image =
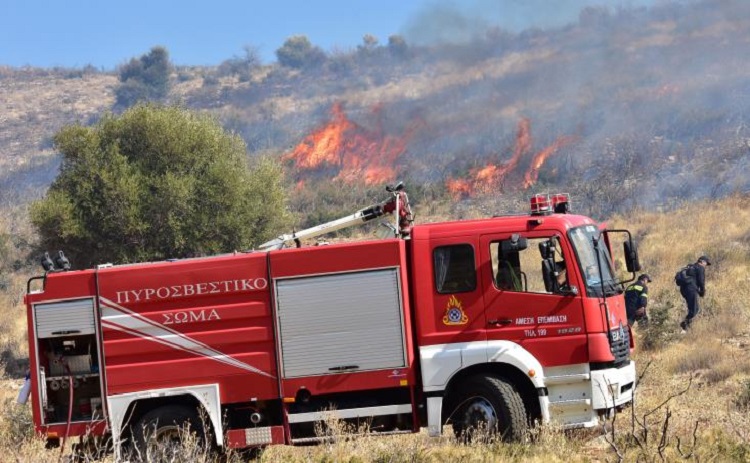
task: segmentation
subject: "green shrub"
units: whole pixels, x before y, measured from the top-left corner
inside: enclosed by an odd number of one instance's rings
[[[32,204],[32,221],[39,233],[43,248],[55,252],[62,248],[77,267],[106,262],[118,263],[212,254],[249,248],[279,231],[287,219],[281,167],[269,159],[259,159],[252,168],[248,166],[244,142],[237,136],[225,132],[213,118],[176,107],[138,105],[118,117],[110,114],[93,127],[67,126],[56,135],[55,144],[64,157],[60,171],[45,198]]]
[[[642,329],[643,335],[640,341],[640,347],[646,350],[656,350],[664,347],[674,340],[676,335],[675,326],[675,322],[669,314],[678,310],[672,300],[660,303],[651,303],[648,309],[649,324]],[[640,325],[636,325],[636,330],[641,329]]]
[[[318,47],[313,45],[305,35],[296,35],[288,38],[280,48],[276,50],[276,54],[279,64],[286,67],[295,68],[317,67],[324,63],[326,59],[325,53]]]
[[[167,50],[163,47],[154,47],[148,54],[144,54],[139,58],[133,58],[119,69],[119,74],[120,85],[115,89],[116,105],[122,107],[127,107],[142,101],[160,101],[167,97],[170,89],[170,77],[173,67]]]

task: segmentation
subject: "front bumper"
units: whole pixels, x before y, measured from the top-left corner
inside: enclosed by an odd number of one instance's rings
[[[595,410],[604,410],[622,406],[632,402],[636,380],[635,362],[631,361],[628,364],[619,368],[611,368],[591,371],[592,405]]]

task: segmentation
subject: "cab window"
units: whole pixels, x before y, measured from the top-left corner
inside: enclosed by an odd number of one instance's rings
[[[523,239],[523,245],[518,245],[519,239],[516,235],[506,240],[494,241],[490,243],[490,252],[494,285],[498,290],[518,292],[544,293],[549,294],[549,285],[545,283],[545,265],[553,265],[558,288],[563,288],[568,285],[566,263],[562,253],[559,237],[555,236]]]
[[[445,246],[436,248],[433,253],[434,274],[435,286],[438,293],[442,294],[474,291],[476,288],[476,272],[473,246],[466,244],[457,245]]]

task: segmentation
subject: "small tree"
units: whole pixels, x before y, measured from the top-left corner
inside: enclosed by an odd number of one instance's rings
[[[283,66],[294,68],[317,67],[325,62],[326,56],[324,52],[317,46],[313,46],[307,37],[302,35],[289,37],[280,48],[276,50],[276,55],[279,63]]]
[[[408,51],[408,47],[406,41],[402,36],[398,35],[391,35],[388,39],[388,47],[389,53],[393,56],[398,58],[402,58],[406,56]]]
[[[220,76],[237,75],[240,81],[249,81],[254,70],[261,66],[260,52],[256,47],[249,45],[243,46],[244,56],[236,56],[222,62],[218,67],[217,71]]]
[[[38,230],[43,247],[51,251],[62,249],[78,267],[107,262],[117,263],[211,254],[249,248],[277,232],[288,219],[280,165],[267,159],[260,159],[252,169],[248,169],[245,144],[239,136],[228,134],[209,116],[196,114],[180,108],[138,105],[119,116],[107,115],[95,127],[67,126],[56,134],[54,141],[63,158],[60,172],[45,197],[32,205],[32,222]]]
[[[170,88],[170,78],[173,68],[168,52],[165,47],[154,47],[148,54],[144,54],[139,58],[133,58],[127,63],[120,67],[120,84],[115,91],[116,97],[116,104],[122,107],[126,107],[141,101],[160,101],[168,96]]]
[[[377,48],[379,44],[378,38],[371,34],[365,34],[363,37],[363,43],[357,47],[360,53],[369,54],[373,53]]]

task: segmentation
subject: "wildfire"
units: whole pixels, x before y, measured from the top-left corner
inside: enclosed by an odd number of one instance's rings
[[[381,104],[372,108],[371,115],[375,128],[366,128],[350,120],[347,116],[341,103],[334,103],[329,120],[311,132],[293,150],[282,157],[284,161],[293,163],[298,173],[323,171],[331,175],[334,180],[349,184],[361,183],[365,185],[384,184],[396,179],[399,172],[398,160],[405,153],[408,142],[422,125],[420,120],[399,135],[387,134],[381,124],[383,108]],[[446,187],[456,198],[496,192],[504,188],[528,188],[536,183],[541,168],[547,160],[561,148],[575,141],[575,137],[563,136],[532,156],[532,139],[529,118],[523,118],[518,123],[514,145],[510,159],[501,163],[492,163],[483,167],[471,169],[465,178],[450,178],[446,180]],[[298,175],[297,189],[305,185]],[[521,165],[527,166],[525,173],[518,172]]]
[[[505,168],[505,173],[515,169],[522,156],[531,149],[531,144],[532,142],[530,128],[530,121],[528,118],[524,118],[519,122],[518,126],[515,145],[513,155],[511,159],[507,164]]]
[[[292,152],[284,156],[284,159],[293,159],[296,163],[297,167],[301,169],[312,169],[327,165],[336,165],[340,163],[337,148],[343,145],[344,139],[344,134],[352,128],[353,124],[348,120],[343,112],[340,104],[336,104],[332,109],[332,120],[327,124],[306,137]]]
[[[524,182],[523,184],[524,188],[528,188],[534,185],[538,178],[539,170],[549,156],[550,156],[564,146],[574,142],[576,138],[572,136],[564,136],[559,138],[551,145],[547,147],[535,155],[529,168],[524,175]]]
[[[333,167],[339,171],[335,178],[345,183],[354,183],[361,182],[368,185],[386,183],[395,179],[397,174],[396,162],[406,149],[406,145],[416,129],[416,126],[406,131],[405,135],[398,137],[386,134],[381,126],[373,130],[369,130],[349,120],[344,112],[342,103],[337,103],[332,106],[330,120],[307,136],[293,151],[283,156],[282,160],[293,161],[299,171],[310,171]],[[378,116],[382,109],[379,105],[372,109],[372,114]]]
[[[489,165],[481,169],[473,171],[473,183],[475,191],[482,193],[490,193],[493,189],[500,184],[508,171],[504,166],[502,167],[493,165]]]
[[[520,162],[531,150],[532,142],[529,119],[523,118],[518,125],[512,157],[506,162],[501,164],[491,164],[481,168],[471,170],[467,179],[457,179],[449,178],[446,182],[447,189],[456,198],[478,194],[491,193],[500,190],[506,177],[515,173]],[[576,137],[564,136],[557,139],[550,145],[533,156],[530,164],[523,176],[522,188],[530,188],[538,179],[539,170],[547,159],[562,147],[574,141]]]
[[[458,179],[448,178],[446,182],[447,189],[456,197],[466,196],[470,195],[472,190],[468,180],[462,179]]]

